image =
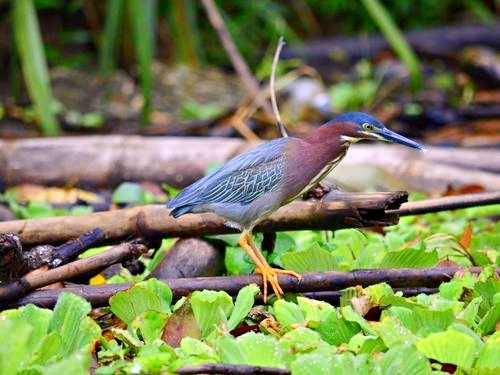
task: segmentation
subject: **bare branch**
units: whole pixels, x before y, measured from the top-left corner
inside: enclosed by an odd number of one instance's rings
[[[286,44],[283,37],[280,37],[274,56],[271,70],[270,83],[270,95],[271,103],[274,115],[276,119],[279,130],[282,137],[288,137],[288,134],[286,128],[281,119],[276,99],[275,82],[276,71],[279,60],[280,53],[284,45]]]
[[[327,295],[345,288],[360,285],[364,287],[382,282],[386,282],[396,290],[402,290],[413,295],[418,288],[429,288],[431,289],[419,289],[424,292],[431,292],[443,282],[449,281],[455,273],[467,271],[477,274],[483,271],[484,267],[439,267],[426,269],[369,269],[350,271],[337,271],[310,273],[304,273],[300,283],[295,277],[280,275],[280,285],[289,293],[303,293],[312,298],[320,299]],[[94,307],[107,306],[109,298],[117,292],[130,288],[132,284],[108,284],[106,285],[84,286],[72,286],[65,288],[36,291],[16,301],[0,303],[0,310],[21,306],[28,303],[32,303],[44,307],[53,307],[59,293],[67,291],[77,294],[90,301]],[[177,279],[162,279],[171,287],[175,300],[194,291],[203,289],[216,290],[224,290],[229,294],[235,296],[243,286],[251,284],[261,285],[263,278],[259,275],[244,275],[238,276],[185,278]],[[500,274],[500,266],[495,269],[496,275]]]
[[[249,68],[236,47],[227,29],[215,3],[213,0],[201,0],[210,22],[217,33],[221,42],[229,57],[236,71],[237,71],[250,94],[268,116],[272,117],[272,110],[269,104],[260,94],[259,87],[257,82],[251,73]]]

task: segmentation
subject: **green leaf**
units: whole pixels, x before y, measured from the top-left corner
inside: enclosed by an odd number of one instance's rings
[[[280,340],[280,344],[285,353],[289,354],[292,358],[299,353],[309,353],[320,348],[325,350],[331,354],[336,352],[335,346],[329,345],[327,342],[323,341],[319,333],[311,329],[300,326],[283,335]]]
[[[77,352],[70,354],[59,361],[55,363],[51,364],[44,368],[43,373],[45,375],[57,375],[64,374],[81,375],[85,375],[89,374],[91,362],[90,356],[83,351],[77,351]]]
[[[441,363],[453,364],[463,368],[471,368],[480,349],[476,343],[476,339],[473,337],[453,327],[443,332],[434,333],[416,342],[417,349],[428,357],[433,359]]]
[[[273,336],[260,333],[249,332],[235,339],[229,336],[225,336],[218,341],[217,346],[220,356],[222,362],[233,364],[241,364],[253,366],[272,367],[284,368],[284,351],[280,346],[278,340]]]
[[[139,76],[141,84],[143,104],[142,109],[142,124],[147,126],[150,122],[150,116],[152,108],[153,79],[151,69],[154,50],[154,40],[157,17],[157,0],[144,0],[139,2],[134,0],[127,0],[129,16],[128,18],[131,23],[132,35],[134,43],[136,57],[139,67]]]
[[[91,311],[91,304],[81,297],[68,292],[64,292],[59,295],[58,300],[55,306],[53,315],[49,325],[48,332],[56,332],[60,335],[62,344],[60,354],[64,357],[79,350],[88,351],[101,335],[101,331],[97,323],[86,315]]]
[[[349,342],[350,339],[361,331],[360,323],[349,321],[344,319],[340,317],[337,311],[332,311],[315,329],[321,336],[321,338],[327,342],[332,345],[340,345],[338,344]]]
[[[392,251],[387,253],[381,261],[379,266],[385,268],[419,268],[432,267],[436,265],[438,261],[438,255],[436,251],[423,251],[419,249],[408,248],[403,250],[397,251]]]
[[[326,356],[322,353],[314,353],[305,354],[300,356],[291,364],[290,369],[294,375],[308,375],[312,374],[317,375],[331,375],[336,373],[332,372],[333,364],[333,356]],[[338,371],[337,374],[341,374]]]
[[[368,322],[360,315],[350,306],[345,306],[340,308],[341,314],[345,320],[359,324],[359,325],[366,333],[370,335],[375,335],[376,333],[375,332]]]
[[[145,192],[141,185],[137,183],[131,182],[122,182],[114,191],[111,199],[113,203],[121,204],[136,203],[142,203],[144,200]]]
[[[201,291],[195,291],[189,300],[196,320],[197,321],[201,331],[201,337],[204,338],[208,336],[213,331],[222,325],[224,325],[227,331],[227,326],[228,318],[233,308],[233,302],[231,297],[224,291],[214,291],[205,290]]]
[[[484,334],[489,334],[494,332],[497,326],[500,321],[500,303],[497,303],[486,313],[479,323],[479,327]]]
[[[273,308],[275,316],[278,321],[283,327],[288,328],[292,327],[294,325],[302,324],[306,321],[299,306],[297,304],[280,299],[273,304]]]
[[[383,375],[396,375],[400,374],[411,375],[423,375],[431,373],[431,368],[429,360],[424,356],[411,344],[398,344],[393,346],[384,354],[380,363]]]
[[[412,343],[416,342],[418,338],[396,318],[391,316],[386,316],[379,322],[373,322],[372,325],[377,334],[383,341],[386,346],[390,348],[398,344],[403,344]]]
[[[111,311],[128,325],[131,324],[134,318],[147,311],[154,311],[168,314],[171,312],[170,305],[172,294],[170,289],[166,284],[162,283],[155,279],[150,279],[140,283],[128,289],[117,293],[109,299]]]
[[[336,313],[334,307],[329,304],[325,302],[298,296],[297,299],[297,303],[301,310],[303,315],[308,323],[308,326],[311,327],[315,326],[319,323],[324,320],[332,313]]]
[[[33,329],[30,323],[26,321],[15,319],[17,320],[0,320],[0,366],[3,375],[14,375],[24,368],[29,361],[28,357],[31,353],[26,348],[30,346],[30,335]]]
[[[135,317],[130,326],[133,332],[139,331],[141,337],[147,345],[153,343],[158,339],[160,339],[167,320],[170,316],[167,314],[149,310],[142,313],[136,317]]]
[[[18,49],[24,76],[30,97],[34,103],[36,112],[39,118],[41,127],[46,135],[56,135],[60,133],[60,128],[56,118],[52,110],[52,105],[53,99],[50,87],[48,71],[36,12],[32,0],[17,0],[12,3],[12,13],[13,27],[16,45]]]
[[[224,262],[229,275],[248,274],[252,273],[255,268],[255,264],[251,261],[247,254],[243,251],[241,247],[237,246],[227,246],[226,248]]]
[[[118,45],[117,41],[119,36],[119,29],[122,18],[124,6],[123,0],[106,0],[106,8],[104,22],[104,28],[101,34],[101,42],[99,45],[99,69],[104,73],[108,73],[116,66],[117,50]]]
[[[413,91],[419,90],[422,84],[422,76],[418,58],[410,45],[409,45],[386,9],[379,0],[362,0],[363,4],[370,15],[376,23],[393,49],[405,65],[409,72],[410,76],[410,83]]]
[[[500,355],[499,357],[500,349],[500,332],[497,332],[495,335],[490,337],[489,339],[480,351],[476,361],[474,364],[474,368],[487,369],[500,369]]]
[[[300,273],[309,272],[313,272],[330,271],[338,269],[338,264],[333,255],[329,252],[321,248],[318,243],[316,243],[311,245],[308,249],[301,251],[285,253],[281,255],[281,260],[285,269],[290,269]]]
[[[228,329],[230,331],[237,327],[249,313],[255,301],[255,297],[260,291],[259,287],[255,284],[251,284],[241,289],[238,294],[235,301],[234,307],[227,323]]]

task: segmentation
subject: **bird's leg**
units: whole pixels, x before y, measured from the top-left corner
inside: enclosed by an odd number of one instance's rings
[[[244,230],[241,235],[239,241],[240,246],[244,249],[251,259],[257,266],[255,272],[262,274],[263,284],[263,298],[265,303],[267,300],[267,283],[269,282],[275,294],[280,299],[284,294],[278,280],[278,274],[287,274],[295,277],[300,280],[301,279],[301,275],[293,271],[273,268],[270,266],[256,245],[252,238],[251,232],[247,230]]]

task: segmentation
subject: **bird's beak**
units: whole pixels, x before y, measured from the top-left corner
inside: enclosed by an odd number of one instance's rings
[[[415,142],[397,133],[392,131],[387,128],[383,128],[375,132],[372,132],[371,135],[375,138],[382,141],[397,143],[413,148],[417,149],[423,152],[427,152],[426,148]]]

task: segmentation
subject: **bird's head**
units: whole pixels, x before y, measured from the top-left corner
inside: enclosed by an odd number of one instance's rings
[[[397,143],[423,151],[427,150],[417,143],[399,134],[388,129],[378,120],[374,117],[368,114],[360,112],[351,112],[339,116],[327,123],[327,125],[336,126],[341,133],[340,137],[345,142],[354,143],[364,139],[375,140]]]

